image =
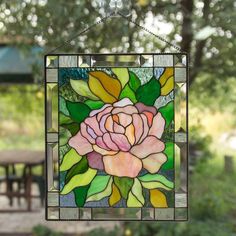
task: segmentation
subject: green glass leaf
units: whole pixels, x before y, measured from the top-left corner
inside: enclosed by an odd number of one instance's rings
[[[59,110],[64,114],[68,116],[69,116],[69,114],[68,110],[66,106],[66,101],[64,97],[60,96],[59,97]]]
[[[95,176],[97,172],[97,170],[89,168],[85,173],[79,174],[76,175],[72,177],[68,183],[66,184],[65,185],[61,192],[62,195],[70,193],[73,189],[77,187],[84,186],[88,185],[93,179]]]
[[[112,176],[107,175],[101,176],[103,175],[99,176],[99,175],[95,177],[92,182],[90,188],[88,192],[88,197],[90,197],[90,196],[100,192],[103,191],[106,187],[111,177]]]
[[[134,180],[132,178],[124,177],[114,177],[114,182],[120,191],[122,197],[126,199],[127,199],[128,195],[129,192],[133,185]]]
[[[70,83],[73,90],[78,94],[84,97],[86,97],[93,100],[98,100],[99,98],[93,94],[90,90],[87,82],[83,80],[74,80],[70,79]]]
[[[73,136],[79,131],[80,127],[81,126],[77,123],[74,122],[70,124],[66,124],[62,126],[69,130],[72,136]]]
[[[148,189],[163,188],[163,189],[170,190],[174,188],[174,186],[173,182],[169,181],[166,177],[159,174],[146,174],[138,178],[141,182],[142,186]]]
[[[74,102],[66,101],[67,107],[69,111],[71,118],[75,121],[79,123],[81,123],[89,114],[91,110],[86,104],[78,102]]]
[[[137,178],[135,178],[134,183],[128,195],[127,204],[128,207],[141,207],[143,206],[145,201],[144,198],[142,191],[142,186],[140,182]]]
[[[60,124],[59,122],[60,125],[69,124],[73,122],[73,120],[68,116],[67,116],[61,112],[59,114],[59,120]]]
[[[165,144],[165,148],[164,153],[166,154],[167,158],[167,162],[163,164],[164,165],[160,168],[164,170],[169,170],[174,168],[174,143],[172,142],[166,142]]]
[[[62,127],[60,127],[59,137],[60,143],[59,141],[60,145],[61,146],[62,146],[66,144],[67,144],[68,141],[71,136],[71,133],[69,132],[70,131]]]
[[[87,193],[90,186],[91,185],[87,185],[85,186],[77,187],[73,190],[75,199],[75,202],[77,207],[83,207],[86,201]]]
[[[93,201],[98,201],[104,198],[105,197],[110,196],[112,192],[112,177],[110,176],[96,176],[94,180],[92,182],[88,191],[87,198],[86,202]]]
[[[137,99],[136,99],[134,91],[132,90],[128,84],[127,84],[121,92],[121,95],[120,93],[119,99],[126,98],[128,98],[134,103],[138,102],[137,101]]]
[[[129,85],[131,89],[132,89],[135,93],[140,86],[141,86],[141,82],[137,76],[134,72],[129,71],[129,77],[130,75],[129,80]]]
[[[101,109],[99,108],[103,107],[104,103],[101,101],[86,100],[85,103],[89,108],[93,110],[96,109]]]
[[[156,100],[160,95],[161,91],[161,87],[159,81],[153,77],[150,81],[143,85],[138,88],[136,92],[136,97],[138,101],[143,103],[146,105],[150,106],[154,105],[154,104]]]
[[[166,129],[169,126],[174,117],[174,102],[172,101],[170,102],[166,105],[165,106],[160,108],[159,111],[159,113],[160,111],[162,115],[166,122],[165,127]]]
[[[74,165],[79,162],[82,158],[75,150],[76,149],[70,149],[64,156],[62,162],[60,166],[60,171],[64,171],[68,170]]]
[[[77,164],[73,165],[71,169],[67,172],[65,179],[65,183],[68,183],[71,179],[74,176],[78,174],[81,174],[87,171],[88,169],[88,163],[86,158],[84,156]]]

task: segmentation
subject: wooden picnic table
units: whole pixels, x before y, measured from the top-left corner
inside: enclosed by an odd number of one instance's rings
[[[43,165],[45,161],[45,152],[43,151],[18,150],[6,150],[4,151],[0,151],[0,166],[4,167],[6,172],[6,174],[5,178],[7,189],[6,187],[6,192],[0,193],[0,195],[5,195],[9,197],[25,197],[27,202],[27,211],[31,211],[32,209],[31,205],[32,197],[33,197],[31,192],[32,186],[32,181],[33,177],[32,172],[32,167],[34,167],[38,165]],[[25,167],[26,174],[22,177],[25,184],[25,189],[24,193],[17,193],[10,189],[10,177],[9,168],[10,166],[14,166],[17,164],[23,164]],[[8,212],[5,210],[0,210],[0,212]],[[16,211],[23,211],[21,210],[13,210]],[[41,174],[44,175],[44,173]]]

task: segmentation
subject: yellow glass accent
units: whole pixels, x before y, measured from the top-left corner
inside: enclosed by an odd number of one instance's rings
[[[165,194],[160,191],[161,190],[156,189],[152,189],[151,191],[150,189],[150,201],[153,206],[157,208],[164,208],[168,207],[166,198]]]

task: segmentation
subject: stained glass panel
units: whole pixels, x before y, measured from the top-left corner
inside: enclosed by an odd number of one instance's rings
[[[45,59],[46,97],[46,122],[47,172],[47,202],[46,219],[51,220],[144,220],[160,221],[187,220],[187,161],[188,157],[187,152],[187,55],[183,54],[84,54],[75,55],[47,55]]]

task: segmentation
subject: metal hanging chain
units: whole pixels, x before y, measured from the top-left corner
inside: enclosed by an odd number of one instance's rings
[[[170,42],[164,38],[152,32],[146,28],[140,25],[136,22],[135,21],[128,18],[128,17],[117,11],[115,11],[97,21],[93,24],[89,26],[80,32],[76,34],[67,40],[57,47],[50,51],[45,54],[50,54],[61,48],[65,45],[68,44],[74,39],[83,34],[87,32],[96,26],[100,24],[113,16],[118,15],[122,17],[124,19],[132,23],[136,26],[147,32],[167,44],[171,47],[175,49],[180,52],[184,52],[183,53],[185,52],[181,50],[181,48]]]
[[[181,50],[181,48],[174,44],[173,44],[164,38],[156,34],[144,27],[138,24],[137,22],[130,19],[121,13],[119,12],[116,13],[121,16],[123,18],[134,24],[136,26],[149,33],[150,34],[151,34],[160,40],[166,43],[167,44],[180,52],[185,52]]]
[[[94,27],[98,25],[104,21],[106,21],[106,20],[116,14],[114,13],[116,12],[113,12],[108,15],[95,22],[95,23],[89,26],[80,32],[76,34],[67,40],[57,47],[45,54],[50,54],[54,52],[59,49],[65,45],[70,43],[72,40],[85,33],[89,31]]]

